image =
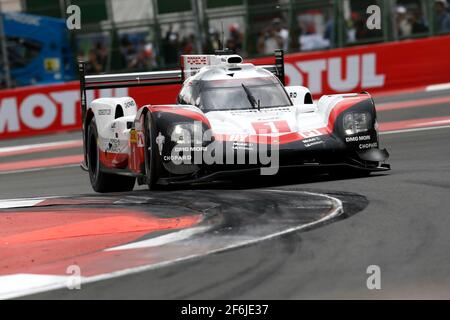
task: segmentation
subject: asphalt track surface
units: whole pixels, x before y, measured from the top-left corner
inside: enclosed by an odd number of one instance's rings
[[[279,224],[308,217],[308,212],[298,213],[299,204],[295,202],[305,196],[304,192],[331,196],[343,202],[344,214],[326,223],[253,242],[216,252],[206,250],[207,254],[162,266],[86,284],[79,290],[58,289],[22,297],[34,299],[101,299],[105,298],[136,299],[333,299],[450,298],[450,127],[442,126],[438,128],[389,132],[381,135],[381,145],[390,151],[393,171],[364,178],[335,180],[326,175],[313,176],[293,173],[268,178],[177,189],[154,193],[140,187],[131,194],[113,196],[127,199],[131,196],[165,200],[167,205],[177,206],[176,202],[189,203],[193,214],[209,201],[227,205],[221,216],[229,219],[227,226],[233,236],[248,236],[266,229],[260,225],[275,227]],[[26,172],[0,172],[0,199],[49,196],[98,197],[91,191],[88,175],[74,165]],[[380,124],[436,118],[428,126],[441,125],[450,118],[450,101],[428,103],[427,99],[450,97],[450,91],[437,91],[399,94],[375,99],[378,105],[401,102],[420,102],[416,107],[395,107],[378,113]],[[79,139],[78,132],[23,140],[1,142],[0,147],[56,141]],[[367,268],[372,265],[380,266],[381,273],[381,290],[367,289]],[[80,148],[46,151],[45,158],[78,155]],[[0,164],[18,161],[27,161],[43,155],[25,154],[0,158]],[[215,241],[229,241],[215,235],[207,238],[206,243],[213,246]],[[146,199],[143,204],[152,210],[158,205]],[[328,206],[323,200],[319,200],[322,209]],[[278,216],[272,212],[282,212]]]

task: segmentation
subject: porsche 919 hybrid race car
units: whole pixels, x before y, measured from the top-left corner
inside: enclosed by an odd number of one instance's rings
[[[303,86],[285,86],[284,55],[281,50],[276,50],[274,65],[257,66],[244,62],[240,56],[220,51],[214,55],[186,55],[181,57],[181,70],[92,76],[85,75],[85,63],[80,63],[84,150],[85,160],[82,166],[89,174],[93,189],[98,192],[131,191],[137,181],[139,185],[147,184],[151,190],[160,185],[201,182],[219,180],[229,176],[242,177],[242,173],[276,174],[279,168],[309,167],[322,167],[335,172],[358,172],[366,175],[372,172],[389,170],[390,166],[384,162],[389,158],[388,152],[379,148],[376,112],[373,99],[368,93],[335,94],[322,96],[318,102],[314,103],[310,91]],[[132,97],[99,98],[88,104],[86,98],[86,90],[124,87],[160,85],[182,83],[176,103],[169,105],[152,105],[152,96],[148,97],[148,104],[138,107]]]

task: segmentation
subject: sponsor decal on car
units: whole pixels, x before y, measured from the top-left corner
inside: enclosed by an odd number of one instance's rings
[[[100,109],[99,108],[98,113],[100,116],[111,115],[111,110],[109,109]]]
[[[378,144],[376,141],[375,143],[359,144],[359,149],[363,150],[368,149],[374,148],[378,148]]]
[[[312,129],[314,130],[308,130],[300,131],[299,133],[301,137],[306,138],[306,139],[323,135],[323,133],[316,129]]]
[[[107,146],[106,151],[114,153],[120,153],[121,151],[121,144],[119,139],[116,139],[112,138],[114,139],[109,139],[108,145]]]
[[[302,141],[305,147],[308,148],[312,146],[319,145],[319,144],[323,144],[324,142],[323,140],[317,137],[313,137],[313,138],[306,139]]]
[[[140,147],[144,147],[145,145],[145,137],[144,132],[140,131],[137,131],[137,146]]]
[[[371,139],[371,136],[369,135],[366,135],[362,136],[358,136],[350,137],[346,137],[346,139],[345,139],[347,143],[352,142],[366,141]]]
[[[136,130],[135,129],[131,129],[133,130],[130,130],[130,142],[133,143],[137,143],[138,141],[138,135]]]
[[[253,151],[254,149],[254,145],[253,143],[243,142],[233,142],[233,146],[232,149],[235,150],[244,150]]]

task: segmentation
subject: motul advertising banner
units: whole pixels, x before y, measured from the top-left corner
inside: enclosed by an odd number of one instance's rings
[[[417,87],[438,83],[450,82],[450,36],[380,44],[309,53],[290,54],[285,57],[286,65],[287,84],[307,86],[316,98],[323,94],[367,91],[371,93]],[[79,129],[81,125],[79,82],[47,86],[36,86],[0,91],[0,139],[10,138]],[[138,105],[174,103],[180,87],[179,85],[166,85],[154,87],[110,89],[88,92],[88,101],[100,97],[123,96],[132,96]],[[250,60],[256,64],[273,64],[274,57]]]
[[[47,86],[36,86],[11,90],[0,91],[0,139],[29,136],[73,130],[79,130],[81,126],[81,114],[79,82],[72,82],[64,84]],[[107,89],[87,91],[88,102],[103,97],[118,97],[129,96],[134,97],[138,105],[149,104],[155,104],[174,103],[180,87],[178,84],[157,87]]]

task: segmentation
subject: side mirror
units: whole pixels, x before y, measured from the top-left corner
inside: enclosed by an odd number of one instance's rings
[[[313,104],[312,96],[309,89],[305,87],[301,86],[286,86],[285,88],[294,106],[295,105]]]

